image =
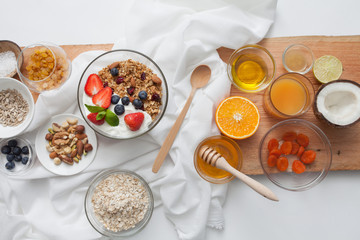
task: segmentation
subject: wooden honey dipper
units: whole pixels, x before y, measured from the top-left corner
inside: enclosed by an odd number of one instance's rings
[[[275,194],[268,188],[262,184],[258,182],[232,167],[226,160],[226,159],[222,157],[220,153],[208,146],[204,145],[205,146],[202,146],[199,152],[200,155],[205,162],[217,168],[222,169],[232,174],[238,178],[254,190],[265,197],[271,200],[275,201],[279,201],[279,200]]]

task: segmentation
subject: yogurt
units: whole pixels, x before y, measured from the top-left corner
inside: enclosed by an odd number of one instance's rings
[[[141,110],[135,109],[133,105],[130,102],[130,104],[126,106],[124,104],[125,110],[124,114],[123,114],[117,117],[119,117],[119,125],[117,126],[110,126],[106,121],[104,124],[100,125],[92,125],[101,132],[107,133],[108,134],[114,137],[123,138],[130,138],[138,135],[142,133],[147,131],[152,121],[152,119],[150,115],[146,112]],[[144,115],[144,120],[139,130],[135,131],[131,131],[127,126],[124,120],[125,115],[129,114],[130,113],[134,113],[137,112],[142,112]],[[88,94],[83,94],[83,104],[94,106],[92,102],[92,98],[87,95]],[[114,113],[115,104],[111,104],[109,108],[109,110],[113,111]],[[90,114],[90,113],[86,107],[84,105],[86,115]]]

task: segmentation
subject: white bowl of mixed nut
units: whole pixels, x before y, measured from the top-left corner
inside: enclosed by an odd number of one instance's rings
[[[152,59],[141,53],[131,50],[114,50],[105,53],[97,57],[87,66],[82,75],[79,83],[77,95],[79,107],[82,115],[87,123],[98,133],[104,136],[115,139],[128,139],[137,137],[149,131],[157,125],[161,119],[166,109],[168,98],[168,89],[165,77],[158,65]]]
[[[127,237],[135,234],[142,230],[147,224],[151,218],[154,206],[154,201],[151,189],[145,180],[137,174],[128,170],[116,170],[105,170],[94,177],[87,191],[85,199],[85,210],[87,218],[94,229],[103,235],[112,238]]]
[[[0,78],[0,138],[9,138],[18,135],[24,131],[28,127],[32,120],[34,113],[34,101],[31,93],[29,90],[24,84],[17,80],[12,78],[2,77],[4,78]]]
[[[95,132],[85,123],[85,121],[73,114],[61,114],[53,117],[45,124],[38,131],[35,142],[35,146],[37,154],[39,160],[45,168],[54,173],[60,175],[73,175],[82,171],[88,167],[95,158],[97,147],[97,141]]]

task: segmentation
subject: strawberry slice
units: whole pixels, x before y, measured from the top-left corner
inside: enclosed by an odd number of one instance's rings
[[[92,97],[92,102],[96,105],[104,108],[108,108],[109,107],[111,103],[112,90],[110,87],[106,87],[102,89],[96,94]]]
[[[105,116],[103,119],[99,120],[96,119],[96,116],[99,114],[97,113],[92,113],[88,114],[87,118],[93,123],[97,125],[102,125],[105,121]]]
[[[103,84],[100,78],[97,74],[91,74],[88,78],[84,88],[85,92],[88,96],[92,96],[96,94],[101,90],[104,88],[103,85]]]
[[[141,112],[135,112],[137,113],[132,113],[125,115],[124,120],[126,124],[129,128],[131,131],[135,131],[139,130],[144,120],[144,114]]]

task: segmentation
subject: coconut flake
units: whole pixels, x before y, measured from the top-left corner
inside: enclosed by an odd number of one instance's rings
[[[360,115],[360,88],[353,84],[345,82],[337,82],[324,87],[318,95],[316,104],[319,112],[330,122],[334,124],[343,126],[348,125],[354,122],[359,119]]]

